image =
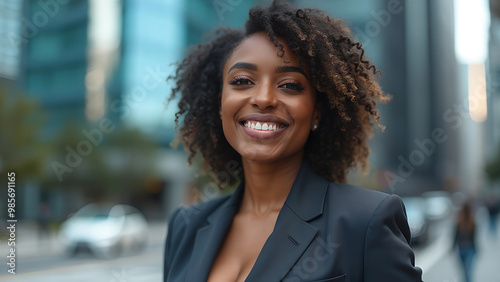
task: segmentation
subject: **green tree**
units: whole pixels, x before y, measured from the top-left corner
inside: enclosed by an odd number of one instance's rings
[[[153,159],[159,147],[155,142],[139,130],[128,128],[122,125],[113,124],[113,130],[107,133],[101,132],[102,136],[97,144],[91,143],[83,133],[84,130],[90,131],[98,128],[94,123],[76,123],[68,123],[54,142],[54,149],[51,164],[51,176],[46,186],[55,187],[64,187],[64,189],[80,189],[90,200],[99,200],[111,198],[117,200],[121,197],[125,198],[144,188],[147,177],[151,175],[154,168]],[[88,154],[80,154],[78,150],[78,144],[83,143],[92,144]],[[69,153],[72,155],[73,164],[67,163]]]
[[[22,180],[32,180],[37,181],[43,178],[44,165],[44,161],[47,156],[50,149],[49,145],[40,141],[40,133],[44,125],[45,113],[35,100],[29,98],[19,93],[15,95],[9,95],[8,88],[0,88],[0,174],[5,176],[7,172],[13,171],[22,176]]]
[[[499,180],[500,180],[500,145],[496,155],[491,161],[486,164],[485,169],[486,174],[488,178],[491,182],[495,182]]]

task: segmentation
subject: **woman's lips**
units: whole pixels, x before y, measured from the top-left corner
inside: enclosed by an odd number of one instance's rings
[[[249,114],[240,118],[238,122],[243,123],[247,121],[253,121],[262,123],[266,122],[280,124],[287,126],[288,122],[282,118],[279,117],[274,115],[264,114]]]
[[[262,139],[272,138],[282,133],[288,126],[280,123],[265,122],[251,121],[245,121],[240,123],[245,133],[252,137]]]
[[[267,131],[275,131],[280,129],[284,127],[284,125],[280,123],[270,122],[249,121],[243,121],[245,122],[242,122],[244,126],[249,128],[258,130]]]
[[[239,120],[239,124],[241,125],[243,129],[249,136],[262,139],[275,137],[285,130],[288,126],[287,122],[281,118],[271,115],[253,114],[245,116]]]

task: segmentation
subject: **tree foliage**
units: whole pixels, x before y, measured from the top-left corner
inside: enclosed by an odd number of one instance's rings
[[[45,194],[62,188],[67,191],[76,190],[91,198],[112,197],[131,195],[145,189],[146,180],[157,177],[155,170],[155,159],[160,146],[150,137],[136,128],[130,128],[118,121],[108,121],[112,130],[103,132],[99,126],[99,122],[91,122],[84,120],[64,120],[61,126],[47,123],[48,120],[60,119],[55,112],[50,112],[43,108],[34,99],[18,93],[14,94],[4,87],[0,92],[0,173],[5,176],[7,172],[15,171],[19,182],[30,181],[39,184]],[[96,142],[83,132],[98,132],[103,137]]]
[[[491,161],[486,164],[485,169],[486,174],[489,180],[493,182],[500,180],[500,145],[496,155]]]
[[[131,194],[135,191],[143,189],[147,178],[153,174],[155,154],[159,148],[153,140],[137,129],[128,128],[123,125],[113,125],[114,129],[110,132],[105,133],[101,132],[100,142],[93,142],[82,132],[96,130],[97,125],[93,123],[80,123],[74,122],[66,125],[54,142],[54,150],[52,156],[49,184],[53,187],[65,187],[65,189],[78,189],[84,192],[88,197],[97,199]],[[57,177],[58,172],[60,177]]]
[[[44,125],[45,113],[36,101],[19,93],[13,97],[8,95],[8,88],[0,88],[0,174],[5,176],[7,172],[13,171],[22,176],[24,180],[31,180],[36,181],[41,179],[43,174],[44,160],[50,152],[50,145],[39,141],[40,133]]]

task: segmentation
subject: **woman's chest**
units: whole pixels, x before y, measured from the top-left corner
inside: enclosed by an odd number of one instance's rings
[[[235,216],[232,224],[225,238],[213,263],[208,279],[208,281],[244,281],[252,269],[266,241],[274,228],[278,214],[273,214],[263,217],[258,217],[249,215]]]

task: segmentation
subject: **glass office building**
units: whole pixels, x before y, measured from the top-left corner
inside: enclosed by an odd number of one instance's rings
[[[110,118],[114,124],[135,127],[163,144],[164,160],[183,163],[167,145],[175,137],[174,124],[175,100],[166,108],[165,104],[171,85],[164,80],[174,71],[173,63],[180,61],[194,45],[207,40],[211,31],[220,26],[242,27],[247,19],[249,8],[256,4],[268,5],[271,1],[216,0],[190,0],[184,1],[166,0],[108,0],[37,1],[31,0],[25,2],[19,33],[26,39],[22,46],[21,66],[17,71],[17,81],[48,110],[49,116],[45,136],[53,136],[70,120],[92,125],[104,118]],[[432,189],[453,189],[442,184],[453,178],[462,190],[470,189],[470,183],[461,180],[477,176],[482,169],[468,162],[469,156],[461,152],[472,144],[482,144],[481,138],[471,143],[467,136],[483,134],[480,127],[493,125],[475,124],[455,128],[456,123],[448,121],[458,117],[452,106],[464,100],[459,69],[454,53],[454,27],[453,0],[439,1],[364,1],[360,0],[310,1],[295,0],[291,2],[299,6],[317,7],[342,20],[366,49],[368,58],[383,72],[380,81],[383,89],[394,97],[388,105],[381,105],[382,123],[388,127],[383,134],[377,127],[375,138],[372,142],[371,169],[375,176],[360,185],[402,194],[413,194]],[[164,196],[168,205],[174,205],[181,198],[187,175],[179,183],[172,179],[181,174],[170,161],[158,161],[163,170],[163,180],[176,187]],[[432,140],[437,130],[447,136],[445,144]],[[498,59],[491,54],[490,68],[493,74],[497,74]],[[490,46],[496,46],[498,40],[492,39]],[[12,64],[10,72],[15,73],[17,68]]]
[[[74,0],[62,5],[57,1],[27,1],[22,33],[26,40],[24,47],[23,70],[20,76],[20,82],[28,94],[40,102],[47,110],[49,114],[45,134],[50,137],[58,132],[68,120],[85,121],[85,78],[87,71],[87,41],[88,19],[88,2],[84,0]]]

